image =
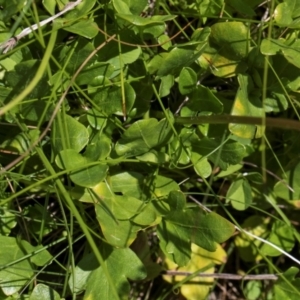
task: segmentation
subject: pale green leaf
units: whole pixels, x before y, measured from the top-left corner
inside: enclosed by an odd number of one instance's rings
[[[113,248],[103,244],[101,248],[102,254],[105,258],[105,262],[108,272],[113,280],[114,285],[119,296],[118,298],[115,297],[112,291],[106,275],[101,266],[92,271],[88,279],[85,293],[83,299],[86,300],[94,299],[109,300],[127,299],[129,297],[130,285],[127,279],[136,280],[141,280],[145,278],[147,274],[145,268],[142,263],[136,255],[130,248],[120,249]]]
[[[108,168],[106,164],[98,162],[92,164],[93,162],[92,160],[82,155],[77,153],[75,150],[71,149],[61,151],[56,158],[56,163],[59,168],[69,170],[70,172],[70,177],[73,182],[80,186],[87,187],[93,187],[100,183],[106,176]]]
[[[71,149],[78,153],[88,144],[89,134],[87,129],[84,125],[79,122],[74,118],[65,114],[61,114],[61,122],[55,122],[53,128],[51,132],[52,136],[52,141],[57,152],[66,149]]]
[[[48,300],[59,300],[61,299],[58,293],[53,289],[49,286],[42,284],[37,284],[34,288],[29,298],[29,300],[41,300],[39,299]]]
[[[21,259],[26,255],[19,246],[16,239],[12,237],[0,236],[0,245],[1,243],[0,252],[0,264],[2,267],[0,273],[0,286],[4,294],[8,296],[17,293],[30,279],[34,274],[29,259]],[[6,267],[6,265],[10,265]]]
[[[190,93],[196,89],[197,79],[197,75],[192,68],[183,68],[180,73],[179,78],[179,90],[182,95],[190,94]]]
[[[227,192],[226,199],[231,202],[231,204],[235,209],[240,210],[246,210],[252,203],[252,192],[251,187],[249,183],[246,178],[238,178],[238,179],[232,182]]]

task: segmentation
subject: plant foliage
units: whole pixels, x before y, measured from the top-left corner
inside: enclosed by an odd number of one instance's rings
[[[253,274],[277,274],[277,280],[251,281],[228,285],[228,278],[219,282],[228,292],[227,297],[251,299],[298,299],[300,294],[297,264],[300,237],[297,231],[300,187],[299,138],[300,43],[298,37],[300,14],[300,0],[270,1],[210,0],[149,0],[79,0],[70,5],[65,0],[21,1],[1,0],[0,37],[2,52],[0,59],[0,162],[1,166],[0,209],[0,299],[108,299],[167,299],[179,289],[180,296],[189,299],[206,299],[211,292],[218,298],[224,297],[213,279],[214,273]],[[60,15],[48,25],[33,27],[60,11]]]

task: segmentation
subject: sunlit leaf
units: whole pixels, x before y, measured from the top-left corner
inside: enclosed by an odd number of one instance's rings
[[[239,75],[238,78],[240,86],[236,96],[232,110],[231,115],[260,117],[264,117],[264,113],[263,111],[261,102],[259,98],[255,96],[250,94],[252,87],[252,82],[248,75]],[[229,130],[234,134],[240,137],[245,138],[252,138],[257,137],[255,138],[261,137],[264,131],[261,126],[241,124],[234,124],[230,123],[229,126]]]
[[[71,149],[78,153],[87,145],[89,136],[88,131],[85,126],[80,123],[75,119],[68,115],[63,115],[61,123],[55,121],[54,127],[52,131],[52,138],[55,148],[57,152],[64,149]]]
[[[130,291],[130,285],[127,279],[134,280],[141,280],[145,278],[147,274],[146,273],[145,268],[137,256],[130,248],[120,249],[113,248],[106,245],[102,245],[102,255],[106,258],[105,263],[109,273],[113,279],[113,281],[119,296],[118,298],[115,297],[112,291],[106,275],[101,266],[92,271],[87,281],[86,291],[84,295],[84,300],[100,298],[104,300],[118,300],[127,298]]]
[[[235,181],[233,181],[228,190],[226,196],[228,201],[230,201],[232,206],[236,209],[239,210],[244,210],[248,208],[252,203],[252,192],[251,187],[249,183],[246,178],[239,178]]]
[[[186,266],[182,267],[178,267],[174,262],[167,258],[165,262],[169,270],[173,270],[175,269],[179,272],[188,272],[192,273],[196,272],[207,273],[214,273],[214,264],[223,264],[226,260],[226,253],[223,248],[218,244],[216,252],[210,252],[192,243],[191,250],[191,259]],[[204,278],[195,277],[188,282],[181,285],[180,292],[188,299],[205,299],[208,294],[210,290],[210,286],[213,285],[214,280],[210,277]],[[170,283],[178,282],[184,279],[186,277],[178,275],[173,277],[164,275],[163,278]]]
[[[58,293],[53,289],[51,287],[44,284],[37,284],[33,290],[30,296],[29,300],[37,300],[41,299],[50,300],[59,300],[61,299]]]
[[[15,238],[11,237],[0,236],[0,245],[1,243],[0,252],[0,265],[3,266],[10,265],[0,270],[0,286],[4,294],[8,296],[14,294],[20,290],[30,279],[34,275],[29,259],[22,259],[25,255],[22,249]]]
[[[105,177],[108,169],[107,165],[103,163],[97,162],[93,164],[93,161],[89,158],[77,153],[74,149],[68,149],[60,152],[56,158],[56,164],[62,169],[69,170],[71,180],[75,183],[80,186],[87,187],[93,187],[100,183]]]

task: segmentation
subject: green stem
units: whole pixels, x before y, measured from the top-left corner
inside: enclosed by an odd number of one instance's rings
[[[291,129],[295,130],[300,131],[300,122],[295,120],[291,120],[282,118],[265,118],[244,116],[224,115],[210,115],[212,116],[207,116],[185,117],[175,117],[175,123],[180,124],[227,124],[231,123],[242,124],[258,125],[259,126],[265,125],[267,127],[271,127],[285,129]]]

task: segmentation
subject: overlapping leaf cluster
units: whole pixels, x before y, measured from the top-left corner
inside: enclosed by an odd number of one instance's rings
[[[0,252],[1,260],[0,283],[4,299],[24,293],[31,299],[54,299],[84,293],[84,299],[124,299],[132,292],[129,280],[153,280],[167,267],[191,271],[213,272],[215,264],[226,263],[226,253],[220,245],[234,235],[234,225],[221,215],[225,211],[253,233],[266,239],[286,251],[291,251],[299,237],[278,205],[282,198],[291,207],[297,207],[299,196],[299,163],[294,154],[299,142],[292,131],[280,137],[260,124],[191,124],[182,120],[196,120],[202,116],[222,115],[264,117],[269,114],[281,114],[289,118],[291,110],[297,118],[298,92],[300,84],[299,69],[299,42],[296,31],[286,35],[280,30],[298,28],[300,1],[285,1],[276,6],[274,16],[277,32],[266,38],[265,22],[255,22],[259,1],[150,1],[111,0],[107,1],[84,0],[76,8],[36,34],[32,34],[10,52],[0,57],[1,74],[0,101],[3,108],[26,90],[38,72],[50,32],[58,31],[55,47],[48,62],[47,70],[33,89],[10,110],[2,115],[0,164],[4,167],[18,155],[31,151],[22,161],[4,174],[1,183],[1,242],[6,245]],[[30,5],[25,3],[12,4],[7,0],[2,3],[0,40],[4,41],[10,37],[9,31],[13,27],[16,32],[65,6],[61,1],[49,0]],[[281,252],[242,233],[233,240],[241,260],[251,263],[268,257],[279,256]],[[58,293],[42,281],[32,289],[29,283],[35,279],[34,271],[45,268],[60,273],[62,263],[72,267],[71,275],[65,275],[64,286]],[[285,272],[291,282],[281,279],[268,294],[277,298],[289,295],[286,286],[291,286],[293,293],[300,294],[299,288],[293,282],[296,268]],[[181,292],[189,299],[205,299],[213,282],[208,285],[184,285]],[[270,155],[267,166],[270,174],[277,174],[287,180],[272,176],[265,185],[265,177],[246,166],[260,165],[262,151]],[[57,263],[58,250],[48,241],[65,242],[65,238],[54,240],[63,227],[67,237],[64,252],[66,261]],[[208,205],[216,204],[216,211],[209,213],[186,199],[194,194]],[[99,252],[95,255],[91,239],[81,248],[86,233],[91,231]],[[245,209],[258,207],[269,212],[268,218],[265,214],[247,215]],[[16,199],[27,196],[30,201],[22,203],[19,216],[15,211]],[[59,216],[49,213],[49,203],[59,203]],[[51,129],[31,150],[48,123],[53,122]],[[159,250],[147,244],[152,239],[159,245]],[[283,141],[274,156],[277,138]],[[21,229],[20,216],[26,226],[26,235]],[[62,101],[58,101],[66,89],[70,90]],[[244,290],[252,298],[249,284]],[[270,142],[267,149],[260,139]],[[190,18],[198,16],[184,29]],[[14,273],[13,267],[23,269]],[[264,293],[262,286],[258,286],[260,293]],[[76,73],[83,63],[85,68]],[[82,227],[88,228],[82,235]],[[239,21],[233,18],[238,13]]]

